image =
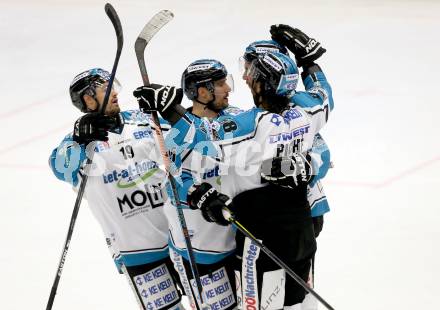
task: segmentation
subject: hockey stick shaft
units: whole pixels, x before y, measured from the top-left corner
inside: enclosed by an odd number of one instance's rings
[[[80,185],[70,221],[69,227],[61,256],[53,284],[51,290],[47,305],[46,310],[52,309],[58,286],[61,276],[73,233],[74,228],[85,189],[94,153],[92,152],[86,161],[85,172]],[[117,51],[111,74],[106,91],[103,104],[100,108],[99,112],[104,114],[110,95],[111,91],[123,45],[123,35],[121,23],[115,9],[108,2],[105,6],[105,11],[114,26],[117,38]]]
[[[277,256],[264,245],[242,225],[230,215],[228,219],[236,228],[253,242],[269,257],[277,264],[286,271],[286,273],[290,276],[300,285],[308,292],[312,295],[328,309],[333,310],[335,309],[325,301],[313,288],[309,287],[305,281],[300,277],[286,264]],[[226,210],[227,213],[232,214],[229,210]]]
[[[155,130],[158,141],[160,152],[163,158],[166,171],[168,172],[168,178],[170,186],[172,190],[180,224],[184,238],[192,274],[197,286],[198,293],[202,304],[200,308],[204,307],[203,289],[194,255],[194,253],[190,238],[188,229],[180,201],[176,185],[175,180],[170,170],[170,160],[168,156],[163,135],[161,130],[159,118],[156,111],[151,111],[152,117],[155,124]],[[137,39],[135,43],[135,51],[144,86],[150,85],[149,79],[145,63],[145,49],[148,43],[157,32],[161,28],[172,19],[173,15],[170,11],[164,10],[155,15],[144,27]]]

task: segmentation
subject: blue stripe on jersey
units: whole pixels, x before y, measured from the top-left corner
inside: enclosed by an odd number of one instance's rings
[[[312,217],[315,217],[320,216],[330,211],[329,205],[326,197],[324,196],[318,201],[314,203],[312,207],[311,212]]]
[[[330,167],[331,159],[331,155],[328,146],[320,134],[319,133],[315,135],[312,147],[311,152],[318,155],[321,161],[318,163],[315,161],[312,162],[315,171],[315,175],[310,184],[309,184],[312,188],[317,182],[325,177]]]
[[[322,165],[319,167],[318,172],[316,176],[316,180],[310,183],[312,184],[309,185],[313,186],[316,182],[317,181],[325,177],[330,167],[330,152],[328,148],[326,150],[322,151],[321,150],[321,155]]]
[[[114,260],[115,263],[119,271],[121,265],[130,266],[136,266],[155,262],[163,259],[169,256],[169,250],[167,245],[163,249],[157,250],[149,250],[145,252],[139,253],[133,252],[135,253],[126,253],[118,255]]]
[[[198,250],[193,248],[194,256],[196,263],[201,264],[213,264],[218,262],[235,253],[235,249],[228,252],[215,253],[211,252],[211,253],[204,251],[202,252]],[[169,247],[176,251],[176,252],[188,261],[189,260],[187,252],[187,250],[178,248],[173,244],[171,240],[169,242]]]
[[[324,72],[316,72],[311,75],[308,75],[303,81],[305,86],[306,92],[297,92],[292,98],[299,95],[295,100],[302,101],[305,106],[303,107],[312,107],[316,105],[316,103],[322,102],[327,98],[329,101],[330,112],[334,109],[334,104],[332,95],[332,91],[331,87],[326,78]],[[305,99],[304,97],[308,97],[310,99]]]

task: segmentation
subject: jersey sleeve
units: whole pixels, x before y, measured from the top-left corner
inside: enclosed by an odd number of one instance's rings
[[[320,134],[315,135],[312,147],[310,154],[312,158],[312,163],[315,173],[314,177],[310,185],[312,188],[317,182],[325,177],[331,165],[331,155],[328,146]]]
[[[327,123],[330,112],[334,109],[334,104],[331,87],[325,75],[319,66],[315,65],[313,67],[306,70],[301,74],[306,91],[304,92],[298,92],[292,96],[291,101],[294,105],[299,107],[307,113],[311,119],[313,132],[318,133],[321,128]]]
[[[58,179],[69,183],[74,186],[78,185],[81,174],[81,168],[86,159],[86,149],[84,145],[81,145],[72,140],[72,134],[68,134],[62,141],[58,147],[53,150],[49,158],[49,165],[51,169],[54,174]]]
[[[177,168],[180,168],[186,158],[188,158],[190,153],[196,151],[200,156],[214,158],[221,156],[219,150],[219,149],[213,141],[217,140],[217,131],[212,129],[212,123],[208,120],[199,118],[187,112],[179,121],[172,126],[166,137],[165,142],[167,148],[174,155]]]

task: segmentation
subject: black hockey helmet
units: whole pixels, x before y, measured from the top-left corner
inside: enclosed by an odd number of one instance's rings
[[[96,95],[95,88],[101,86],[109,81],[111,74],[107,71],[100,68],[94,68],[85,71],[77,75],[73,80],[70,85],[69,89],[71,98],[73,105],[83,112],[88,112],[86,105],[84,101],[83,96],[87,94],[93,97]],[[119,83],[115,78],[113,83],[115,87],[120,87]]]
[[[188,99],[192,100],[196,100],[198,96],[198,87],[206,87],[214,95],[214,82],[226,78],[228,75],[226,68],[222,63],[216,60],[212,59],[201,59],[191,63],[185,70],[182,75],[181,82],[181,86],[184,92]]]

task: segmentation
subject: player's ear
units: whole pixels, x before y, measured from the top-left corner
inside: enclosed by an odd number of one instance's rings
[[[210,93],[207,88],[203,87],[199,87],[197,91],[198,91],[198,98],[202,100],[206,100],[209,99],[209,93]]]

